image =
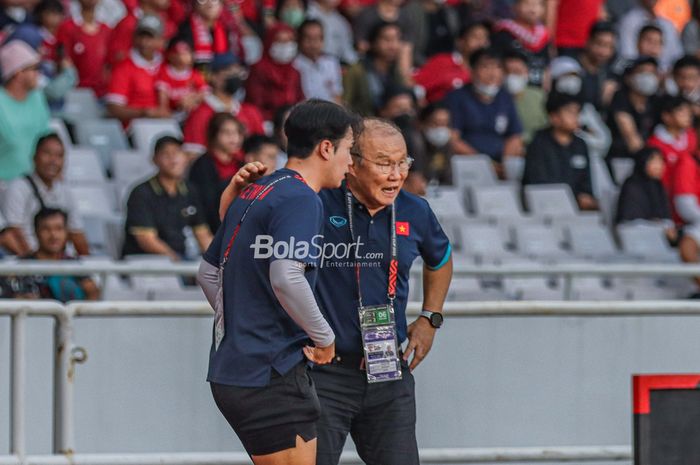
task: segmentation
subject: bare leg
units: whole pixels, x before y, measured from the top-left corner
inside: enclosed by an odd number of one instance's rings
[[[251,456],[255,465],[316,465],[316,456],[317,438],[306,442],[301,437],[297,435],[296,440],[296,447],[271,454],[259,456]]]
[[[681,259],[686,263],[698,263],[700,260],[700,248],[695,240],[691,237],[686,235],[681,240],[679,247]],[[693,279],[700,288],[700,276]]]

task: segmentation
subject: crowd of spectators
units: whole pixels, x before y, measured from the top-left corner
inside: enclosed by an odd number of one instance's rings
[[[47,135],[50,114],[60,114],[66,92],[76,87],[92,89],[109,117],[119,119],[127,133],[134,118],[172,118],[182,126],[183,139],[159,139],[153,154],[158,173],[133,189],[128,201],[123,254],[147,253],[167,255],[176,261],[186,256],[183,228],[190,227],[201,249],[205,248],[219,224],[217,198],[241,164],[256,158],[273,169],[285,163],[283,121],[291,105],[310,97],[342,103],[362,116],[378,116],[392,120],[403,132],[415,163],[404,187],[421,195],[430,184],[451,184],[451,158],[487,154],[502,179],[510,159],[522,159],[522,184],[568,183],[582,211],[600,208],[593,166],[599,164],[610,179],[615,159],[633,159],[635,170],[622,186],[614,221],[661,221],[686,262],[700,261],[700,161],[695,130],[700,119],[700,0],[41,0],[0,0],[0,71],[4,85],[0,91],[0,247],[9,253],[32,257],[40,248],[37,214],[53,208],[62,213],[68,246],[78,254],[89,254],[81,222],[61,176],[65,149],[56,135]]]

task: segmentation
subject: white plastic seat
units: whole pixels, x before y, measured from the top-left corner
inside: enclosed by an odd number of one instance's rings
[[[635,164],[634,160],[630,158],[613,158],[611,161],[611,165],[614,178],[616,183],[620,185],[633,173]]]
[[[477,185],[489,185],[497,183],[497,177],[493,165],[492,159],[486,155],[456,155],[451,158],[451,163],[453,184],[462,190],[467,187]]]
[[[560,247],[560,242],[554,229],[544,225],[530,224],[524,224],[514,230],[517,249],[518,253],[525,256],[536,258],[566,257],[569,255]]]
[[[507,218],[511,219],[523,217],[523,212],[520,206],[515,186],[510,184],[497,184],[499,185],[482,186],[472,187],[470,196],[473,209],[476,215],[483,218]]]
[[[65,97],[61,115],[67,122],[74,123],[82,120],[91,119],[96,119],[101,117],[103,112],[92,89],[88,88],[76,88],[68,91]]]
[[[115,119],[89,119],[75,122],[75,133],[78,144],[91,147],[98,152],[105,168],[111,169],[111,155],[113,151],[128,149],[128,142],[121,123]]]
[[[524,187],[524,191],[527,208],[531,214],[540,217],[551,218],[576,216],[578,212],[578,206],[571,190],[569,186],[565,184],[544,184],[540,185],[528,185]]]
[[[52,118],[49,122],[49,127],[51,131],[56,133],[59,137],[63,143],[66,150],[73,148],[73,143],[65,124],[64,121],[58,118]]]
[[[524,157],[508,156],[503,158],[503,166],[506,179],[512,181],[521,182],[524,171],[525,165],[525,161]]]
[[[680,259],[677,252],[671,248],[666,239],[663,226],[650,223],[643,223],[636,222],[629,224],[622,224],[618,226],[617,231],[621,242],[622,248],[627,254],[643,258],[646,260],[666,262],[679,262]]]
[[[575,256],[596,259],[614,258],[619,252],[611,236],[606,228],[602,226],[593,226],[573,225],[567,229],[568,241],[571,247],[572,252]]]
[[[109,186],[97,185],[71,185],[70,188],[79,212],[83,217],[90,216],[109,219],[115,217],[114,208],[114,204],[111,197],[105,189]]]
[[[126,151],[120,150],[112,153],[112,174],[114,179],[120,183],[125,183],[132,184],[137,181],[144,180],[156,173],[157,169],[149,158],[141,156],[138,152],[132,151]]]
[[[515,254],[506,248],[507,238],[502,230],[498,226],[485,224],[464,224],[459,228],[461,240],[460,241],[461,246],[460,253],[463,256],[469,256],[476,257],[482,261],[490,260],[503,257],[513,257]]]
[[[153,154],[153,148],[156,141],[162,136],[169,135],[181,138],[182,134],[180,127],[175,119],[164,119],[138,118],[131,121],[129,129],[134,147],[141,153],[149,155]]]
[[[64,170],[64,176],[65,180],[71,183],[101,183],[106,180],[103,165],[95,149],[75,146],[67,151],[66,162]]]
[[[466,210],[464,207],[464,201],[462,193],[458,189],[449,187],[442,187],[430,189],[425,197],[436,216],[441,219],[452,218],[466,218]]]

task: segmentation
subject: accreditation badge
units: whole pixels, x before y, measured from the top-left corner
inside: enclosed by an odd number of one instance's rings
[[[368,383],[373,383],[400,380],[402,376],[401,365],[398,348],[397,333],[394,308],[390,305],[381,305],[368,307],[360,307],[359,312],[365,360],[365,365]]]

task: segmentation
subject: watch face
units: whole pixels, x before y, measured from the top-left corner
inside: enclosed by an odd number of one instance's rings
[[[433,327],[437,328],[441,327],[441,326],[443,322],[443,315],[440,313],[432,313],[430,320]]]

